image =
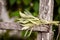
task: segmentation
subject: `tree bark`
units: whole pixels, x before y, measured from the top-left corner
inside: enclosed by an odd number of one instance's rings
[[[54,0],[40,0],[39,8],[40,6],[39,11],[39,18],[42,19],[49,21],[52,21],[53,19],[53,10],[54,4]],[[49,32],[47,33],[42,33],[44,32],[41,33],[42,35],[42,40],[52,40],[53,36],[52,27],[51,25],[46,25],[49,26]],[[40,40],[40,38],[41,37],[38,37],[39,39],[36,40]],[[39,33],[38,34],[39,36]],[[40,35],[40,36],[41,36],[41,35]]]

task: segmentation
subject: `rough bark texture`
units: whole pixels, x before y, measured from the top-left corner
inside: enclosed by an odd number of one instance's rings
[[[39,17],[40,19],[43,19],[48,21],[48,20],[52,20],[52,17],[53,17],[53,4],[55,3],[53,2],[54,0],[40,0],[40,4],[39,5],[40,8],[39,8]],[[51,25],[40,25],[39,27],[34,27],[33,31],[39,31],[37,36],[37,40],[52,40],[52,35],[53,35],[53,32],[52,32],[52,26]],[[5,30],[5,29],[10,29],[10,30],[21,30],[22,26],[19,24],[18,23],[11,23],[11,22],[10,23],[9,22],[0,22],[0,29]],[[0,0],[1,1],[1,0]],[[49,32],[48,31],[49,31]],[[47,32],[48,32],[48,33]]]
[[[2,21],[1,15],[2,9],[2,3],[0,1],[0,21]]]
[[[39,6],[40,8],[39,8],[39,17],[41,19],[47,20],[47,21],[50,20],[51,22],[52,18],[53,18],[53,4],[55,3],[53,2],[54,0],[40,0],[40,3]],[[41,37],[41,34],[42,34],[42,40],[52,40],[53,37],[52,36],[53,36],[52,27],[51,25],[49,25],[49,32],[47,33],[42,32],[40,35]],[[36,40],[40,40],[40,37],[38,35],[39,39]],[[47,25],[48,26],[48,25]],[[39,35],[39,34],[38,34]]]
[[[0,22],[0,29],[5,30],[21,30],[23,26],[22,27],[19,23],[7,22]],[[42,25],[38,27],[35,26],[33,29],[33,31],[39,31],[44,32],[48,32],[49,28],[46,28],[49,26],[44,27],[44,25]]]

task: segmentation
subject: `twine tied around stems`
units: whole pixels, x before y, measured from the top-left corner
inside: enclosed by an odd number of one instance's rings
[[[23,26],[22,30],[27,30],[25,34],[25,37],[27,35],[28,31],[27,29],[31,28],[31,30],[29,34],[28,33],[28,37],[31,35],[32,31],[32,30],[34,26],[35,25],[48,24],[52,24],[58,26],[58,25],[60,22],[60,21],[48,21],[43,19],[39,19],[39,18],[33,16],[30,12],[26,10],[26,12],[25,10],[23,14],[20,10],[19,13],[21,17],[21,18],[16,19],[19,20],[16,22],[21,23],[19,24]]]

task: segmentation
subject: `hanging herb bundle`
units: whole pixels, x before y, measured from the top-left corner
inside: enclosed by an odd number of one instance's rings
[[[21,17],[22,18],[17,19],[18,21],[17,22],[21,23],[19,24],[23,26],[22,30],[24,30],[31,28],[31,30],[28,36],[30,36],[31,33],[34,26],[35,25],[48,24],[58,25],[59,23],[59,21],[48,21],[43,19],[39,19],[39,18],[33,16],[30,12],[26,10],[26,11],[23,12],[25,13],[19,12],[19,13]],[[27,30],[25,34],[26,37],[28,31],[28,30]]]

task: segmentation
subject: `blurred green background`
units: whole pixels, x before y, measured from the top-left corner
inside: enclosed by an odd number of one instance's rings
[[[7,0],[8,4],[7,3],[7,8],[10,12],[10,17],[15,16],[19,16],[18,10],[19,12],[19,10],[23,12],[25,9],[26,9],[31,12],[34,16],[37,16],[39,11],[39,0]]]
[[[7,0],[7,4],[6,7],[9,12],[10,19],[12,17],[20,17],[19,14],[19,10],[23,12],[25,9],[26,9],[32,13],[32,15],[37,16],[38,16],[39,10],[39,0]],[[30,37],[26,38],[27,39],[16,37],[18,36],[9,37],[8,32],[8,30],[6,33],[1,35],[0,38],[2,40],[24,40],[22,39],[27,40],[34,40],[36,37],[37,33],[35,32],[32,33]],[[60,0],[54,0],[54,13],[53,17],[54,15],[53,20],[59,20],[60,22]],[[54,26],[53,28],[54,34],[54,38],[53,39],[55,40],[57,36],[58,32],[58,27]],[[24,35],[24,32],[22,32],[22,35]],[[60,39],[59,38],[59,40],[60,40]]]

